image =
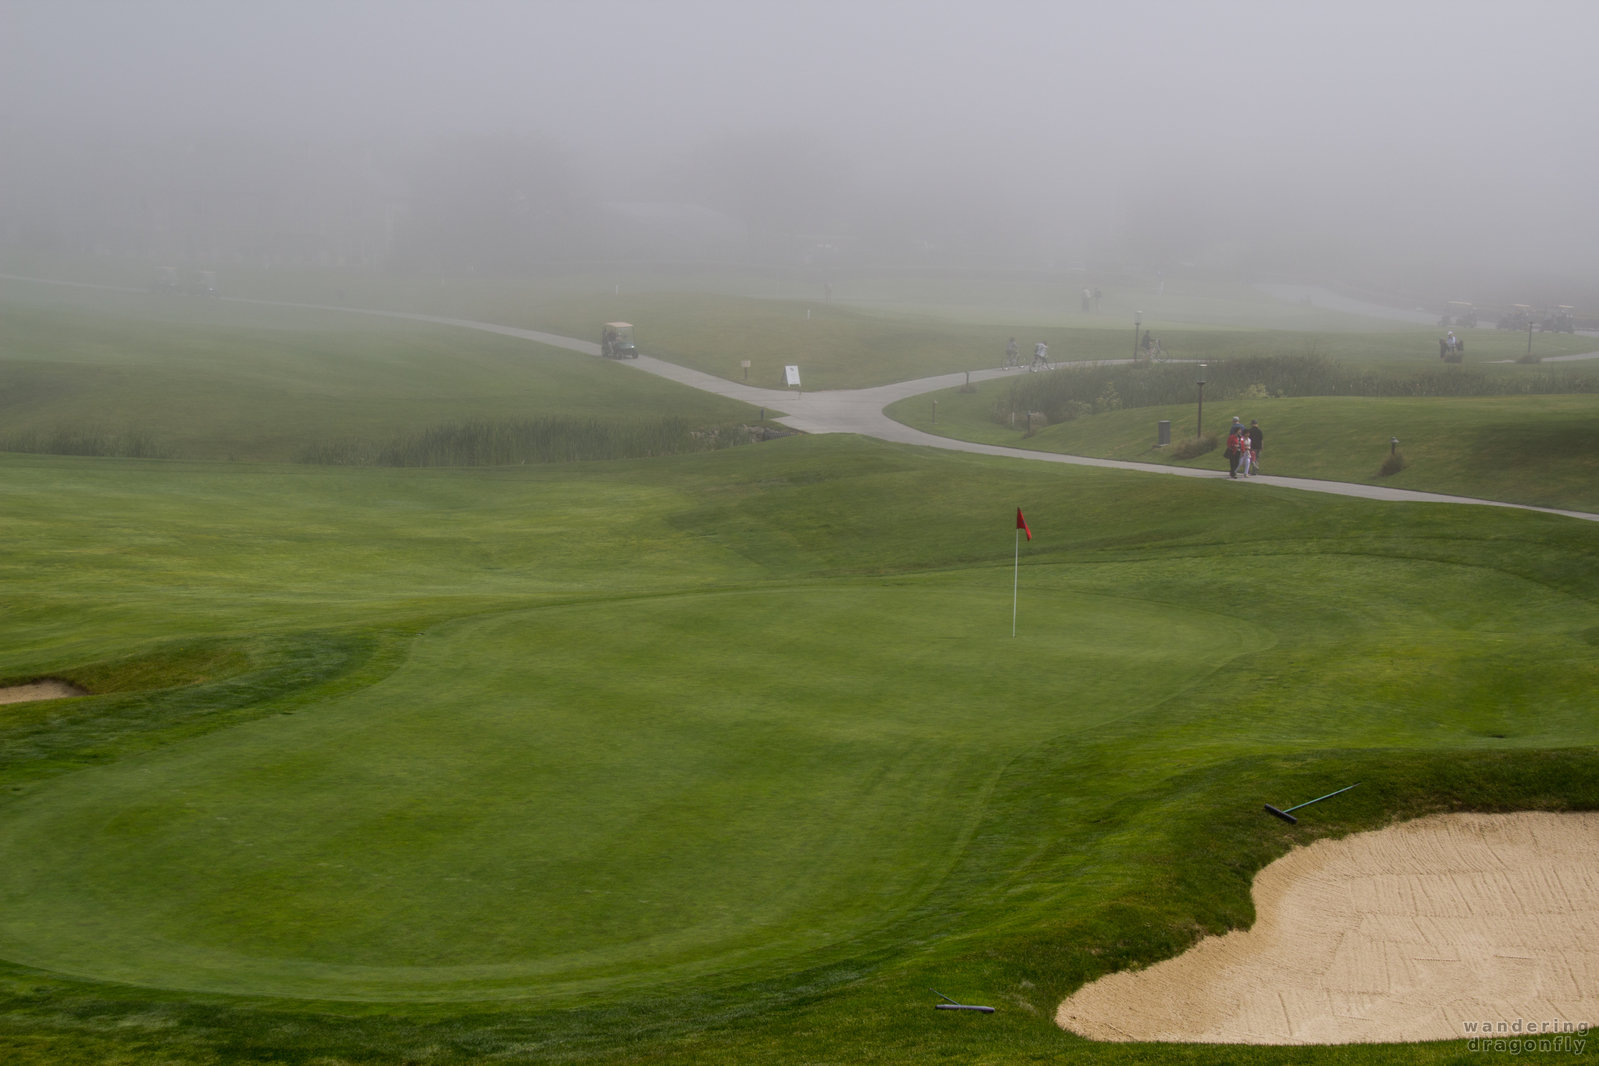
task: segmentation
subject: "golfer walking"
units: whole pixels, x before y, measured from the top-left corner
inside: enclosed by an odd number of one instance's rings
[[[1238,417],[1234,416],[1226,442],[1224,454],[1229,463],[1229,476],[1236,479],[1244,447],[1247,442],[1247,434]]]

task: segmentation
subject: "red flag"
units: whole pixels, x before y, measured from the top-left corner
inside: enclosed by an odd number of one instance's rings
[[[1025,532],[1026,536],[1029,541],[1032,539],[1032,535],[1023,515],[1022,510],[1018,508],[1016,514],[1016,528]]]

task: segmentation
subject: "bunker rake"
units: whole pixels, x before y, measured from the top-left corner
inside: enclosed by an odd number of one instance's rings
[[[1264,810],[1274,816],[1291,824],[1298,824],[1298,819],[1292,816],[1291,812],[1340,794],[1358,786],[1361,782],[1357,783],[1286,809],[1280,809],[1269,804],[1264,804]]]
[[[990,1014],[995,1012],[995,1008],[991,1006],[971,1005],[962,1004],[935,989],[928,989],[948,1002],[935,1004],[935,1009],[944,1010],[952,1010],[973,1011]]]

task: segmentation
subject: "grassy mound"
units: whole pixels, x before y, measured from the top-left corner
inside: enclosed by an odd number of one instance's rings
[[[1269,475],[1371,484],[1599,513],[1599,394],[1421,398],[1326,396],[1266,398],[1213,403],[1207,393],[1203,427],[1207,440],[1224,433],[1232,415],[1259,420],[1266,434],[1261,469]],[[1026,433],[1024,420],[1013,427],[995,420],[993,405],[1004,396],[1006,381],[984,383],[977,392],[939,391],[936,424],[931,420],[929,396],[899,402],[889,410],[895,418],[926,432],[1031,450],[1226,471],[1220,447],[1195,443],[1196,403],[1101,410]],[[1385,471],[1396,437],[1405,460],[1401,472]],[[1171,421],[1172,446],[1157,447],[1158,422]]]
[[[1202,614],[1175,620],[1140,602],[1053,593],[1029,610],[1028,636],[1011,642],[1002,587],[964,577],[599,602],[455,621],[419,637],[404,666],[381,683],[302,715],[274,716],[36,791],[6,819],[11,854],[30,856],[0,877],[0,956],[44,969],[156,987],[336,999],[541,997],[718,975],[838,947],[892,921],[928,894],[966,843],[984,795],[1008,761],[1063,730],[1085,731],[1172,696],[1195,670],[1270,642],[1259,628]],[[1003,711],[978,727],[971,710],[1003,686]],[[1012,653],[1030,656],[1036,668],[1018,676],[995,667]],[[1140,635],[1159,627],[1161,645],[1141,648]]]
[[[1249,877],[1291,844],[1437,810],[1598,807],[1599,575],[1593,523],[1495,509],[1385,504],[914,449],[848,438],[790,438],[747,448],[653,459],[444,470],[0,454],[8,541],[0,567],[0,679],[64,678],[90,696],[0,707],[0,1057],[15,1063],[774,1062],[1279,1061],[1276,1049],[1099,1047],[1062,1033],[1050,1021],[1061,996],[1103,972],[1168,956],[1205,934],[1250,922]],[[628,368],[440,330],[341,325],[205,303],[184,310],[45,310],[13,321],[1,370],[32,391],[0,393],[11,419],[139,415],[175,453],[289,458],[333,429],[374,440],[461,418],[555,415],[742,417],[745,409],[644,387]],[[1268,461],[1314,462],[1292,425],[1371,432],[1377,408],[1328,405],[1265,414]],[[1312,1062],[1451,1061],[1460,1045],[1295,1050]],[[1153,433],[1145,409],[1048,426],[1036,439],[1063,441],[1085,422],[1112,448]],[[1456,443],[1478,430],[1483,407],[1406,407]],[[1441,476],[1438,456],[1416,433],[1386,430],[1412,461],[1394,480]],[[1290,828],[1260,812],[1364,781]],[[1021,549],[1018,636],[1010,637],[1016,506],[1036,533]],[[989,1018],[933,1012],[931,989],[1000,1008]],[[1583,412],[1551,410],[1571,433]]]
[[[1590,759],[1545,753],[1592,745],[1599,587],[1588,525],[1544,516],[1230,492],[1231,485],[1167,482],[830,439],[790,439],[759,449],[643,463],[462,473],[237,467],[13,457],[3,464],[23,521],[6,565],[13,633],[0,673],[68,676],[87,662],[103,693],[50,708],[51,735],[69,739],[9,764],[0,804],[5,992],[0,1027],[58,1053],[114,1053],[146,1025],[173,1062],[256,1055],[416,1058],[622,1061],[647,1047],[662,1061],[839,1059],[866,1047],[888,1060],[1088,1050],[1049,1024],[1056,997],[1098,971],[1175,951],[1201,932],[1248,921],[1248,876],[1290,841],[1447,806],[1589,803]],[[1258,809],[1361,779],[1371,784],[1286,835]],[[986,1030],[932,1025],[926,986],[1003,1007]],[[1023,560],[1019,636],[1009,637],[1013,506],[1024,502],[1036,536]],[[39,734],[38,705],[0,709],[7,737]],[[348,634],[342,653],[305,627],[309,620]],[[116,692],[123,670],[155,687]]]
[[[22,286],[0,308],[0,451],[115,457],[437,465],[635,457],[702,449],[708,432],[755,419],[756,409],[605,361],[516,338],[417,323],[222,302],[173,302],[146,295],[71,294],[46,303]],[[563,451],[550,445],[555,434],[568,444]]]

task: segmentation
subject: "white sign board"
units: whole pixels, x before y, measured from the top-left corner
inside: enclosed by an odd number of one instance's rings
[[[801,383],[800,380],[799,369],[797,365],[785,365],[785,382],[787,386],[799,387]]]

